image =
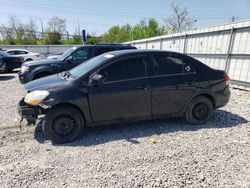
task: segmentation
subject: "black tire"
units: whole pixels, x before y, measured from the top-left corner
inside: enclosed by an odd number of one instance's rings
[[[42,129],[46,137],[52,141],[54,143],[63,143],[75,140],[77,138],[82,135],[84,128],[84,119],[82,115],[76,108],[69,106],[60,106],[50,109],[46,114],[42,125]]]
[[[35,76],[33,80],[35,80],[43,77],[50,76],[52,74],[50,73],[44,72],[46,73],[40,73]]]
[[[213,110],[213,106],[211,100],[204,96],[198,96],[191,101],[185,113],[185,120],[191,124],[202,124],[206,123],[207,119],[212,115]]]
[[[13,69],[6,67],[5,69],[5,73],[10,73],[14,70]]]
[[[33,59],[28,59],[24,62],[30,61],[33,61]]]

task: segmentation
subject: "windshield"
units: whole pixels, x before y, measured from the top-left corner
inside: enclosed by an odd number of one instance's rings
[[[76,47],[72,47],[72,48],[67,49],[63,54],[57,57],[57,59],[62,61],[63,60],[67,57],[76,49],[78,49]]]
[[[87,61],[86,61],[78,66],[74,68],[69,71],[72,76],[72,77],[76,78],[81,76],[89,72],[96,67],[98,67],[100,65],[106,60],[114,57],[114,55],[110,53],[107,53],[100,55],[93,58]]]
[[[2,51],[0,51],[0,56],[3,56],[1,57],[5,56],[9,56],[10,55]]]

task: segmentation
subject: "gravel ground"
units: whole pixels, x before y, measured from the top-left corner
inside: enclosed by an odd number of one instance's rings
[[[39,126],[26,126],[20,131],[18,127],[20,118],[16,110],[17,101],[26,93],[23,87],[18,81],[16,73],[0,75],[0,164],[0,187],[120,187],[246,187],[250,187],[250,122],[250,92],[236,90],[232,90],[231,102],[225,107],[215,111],[214,116],[207,124],[200,126],[191,126],[179,119],[171,119],[119,125],[105,126],[88,129],[82,138],[74,142],[61,145],[53,145],[44,136]]]

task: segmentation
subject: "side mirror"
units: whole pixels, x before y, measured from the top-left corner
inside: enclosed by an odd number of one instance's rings
[[[99,85],[103,83],[105,79],[106,78],[102,75],[100,74],[96,74],[92,77],[91,82],[93,85]]]
[[[66,58],[66,62],[69,63],[73,63],[73,56],[69,56]]]

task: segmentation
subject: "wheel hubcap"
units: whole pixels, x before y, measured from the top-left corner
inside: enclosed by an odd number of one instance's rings
[[[194,117],[197,119],[204,119],[208,116],[209,110],[207,105],[203,103],[199,103],[195,105],[192,112]]]
[[[61,115],[57,117],[53,122],[53,130],[54,130],[56,134],[66,136],[70,134],[74,129],[76,125],[74,120],[71,116],[67,115]]]

